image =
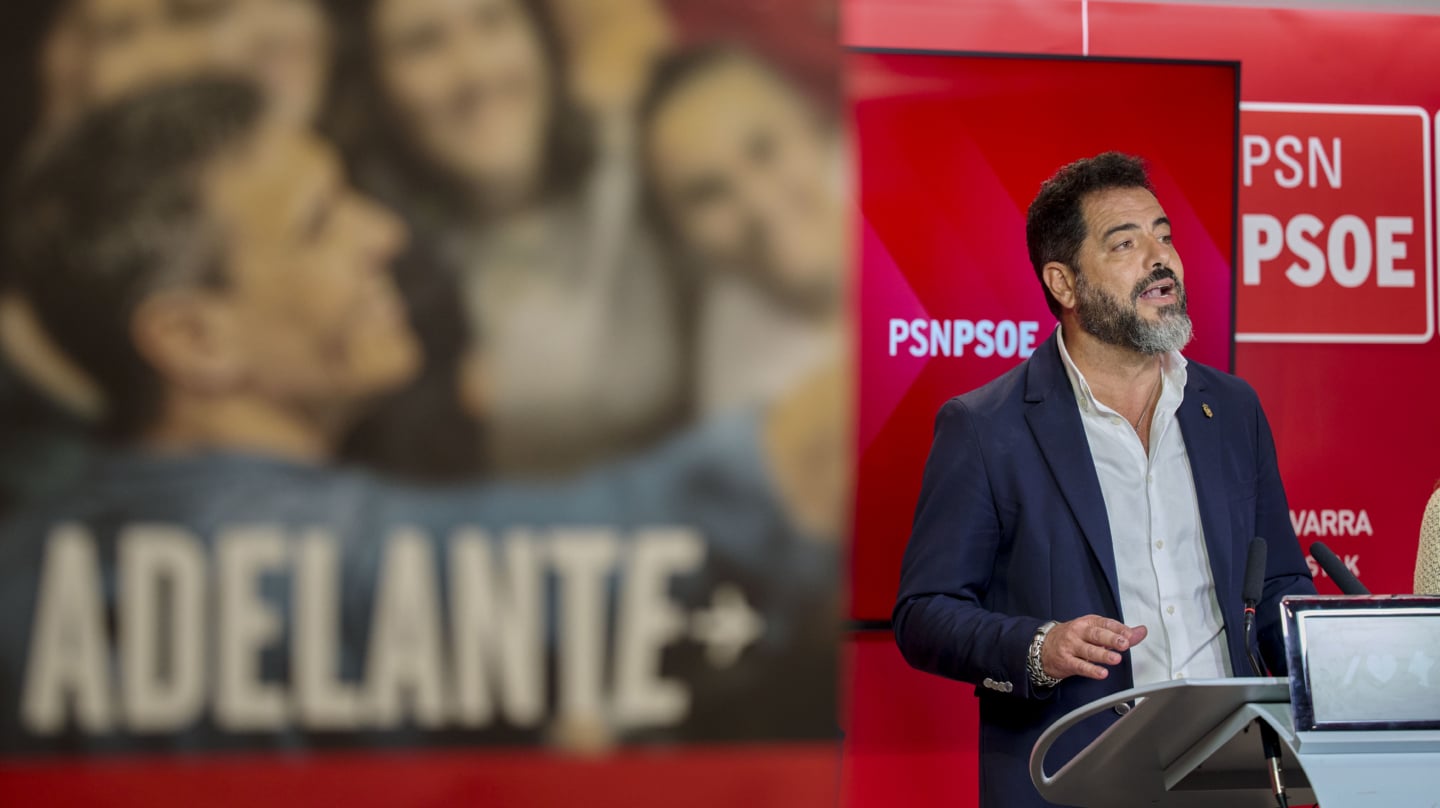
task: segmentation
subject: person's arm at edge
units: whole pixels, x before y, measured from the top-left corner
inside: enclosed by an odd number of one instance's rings
[[[1415,594],[1440,594],[1440,486],[1430,496],[1423,514],[1413,580],[1413,590]]]

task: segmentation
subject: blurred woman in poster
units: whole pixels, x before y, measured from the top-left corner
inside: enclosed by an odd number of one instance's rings
[[[424,261],[412,255],[400,272],[402,286],[429,288],[428,299],[460,306],[460,324],[436,324],[425,346],[438,385],[450,384],[469,412],[485,421],[483,467],[498,474],[547,475],[572,470],[651,442],[675,425],[682,411],[681,342],[676,292],[647,234],[637,225],[636,180],[624,128],[627,80],[623,68],[579,94],[571,93],[563,39],[548,6],[536,0],[367,0],[348,13],[329,126],[363,188],[405,213]],[[381,452],[366,459],[406,472],[425,462],[414,453],[444,437],[438,429],[418,436],[403,396],[362,430],[355,443]],[[644,65],[646,53],[663,42],[663,25],[656,24],[626,51]],[[560,3],[570,26],[583,7]],[[432,317],[411,298],[412,319]],[[409,440],[387,440],[397,430]]]
[[[760,55],[730,46],[711,45],[673,53],[659,63],[641,108],[643,163],[654,210],[678,265],[696,285],[695,400],[701,413],[720,412],[769,400],[819,368],[842,363],[845,347],[847,259],[843,146],[833,110]]]

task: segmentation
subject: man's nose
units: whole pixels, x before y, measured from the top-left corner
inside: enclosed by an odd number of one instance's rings
[[[1148,241],[1147,265],[1154,269],[1171,267],[1173,263],[1174,253],[1173,247],[1159,238],[1151,237]]]

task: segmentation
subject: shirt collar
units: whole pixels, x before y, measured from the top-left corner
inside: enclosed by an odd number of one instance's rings
[[[1161,355],[1161,363],[1163,383],[1161,395],[1156,411],[1173,411],[1183,401],[1183,393],[1188,377],[1187,367],[1188,361],[1176,350]],[[1082,412],[1100,412],[1108,414],[1119,414],[1096,399],[1084,375],[1074,363],[1066,347],[1063,327],[1057,324],[1059,352],[1078,405]]]

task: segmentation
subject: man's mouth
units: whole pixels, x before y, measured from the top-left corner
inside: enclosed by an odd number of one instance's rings
[[[1148,286],[1138,297],[1142,300],[1154,300],[1167,298],[1173,295],[1176,287],[1176,281],[1172,279],[1163,279],[1155,282]]]

